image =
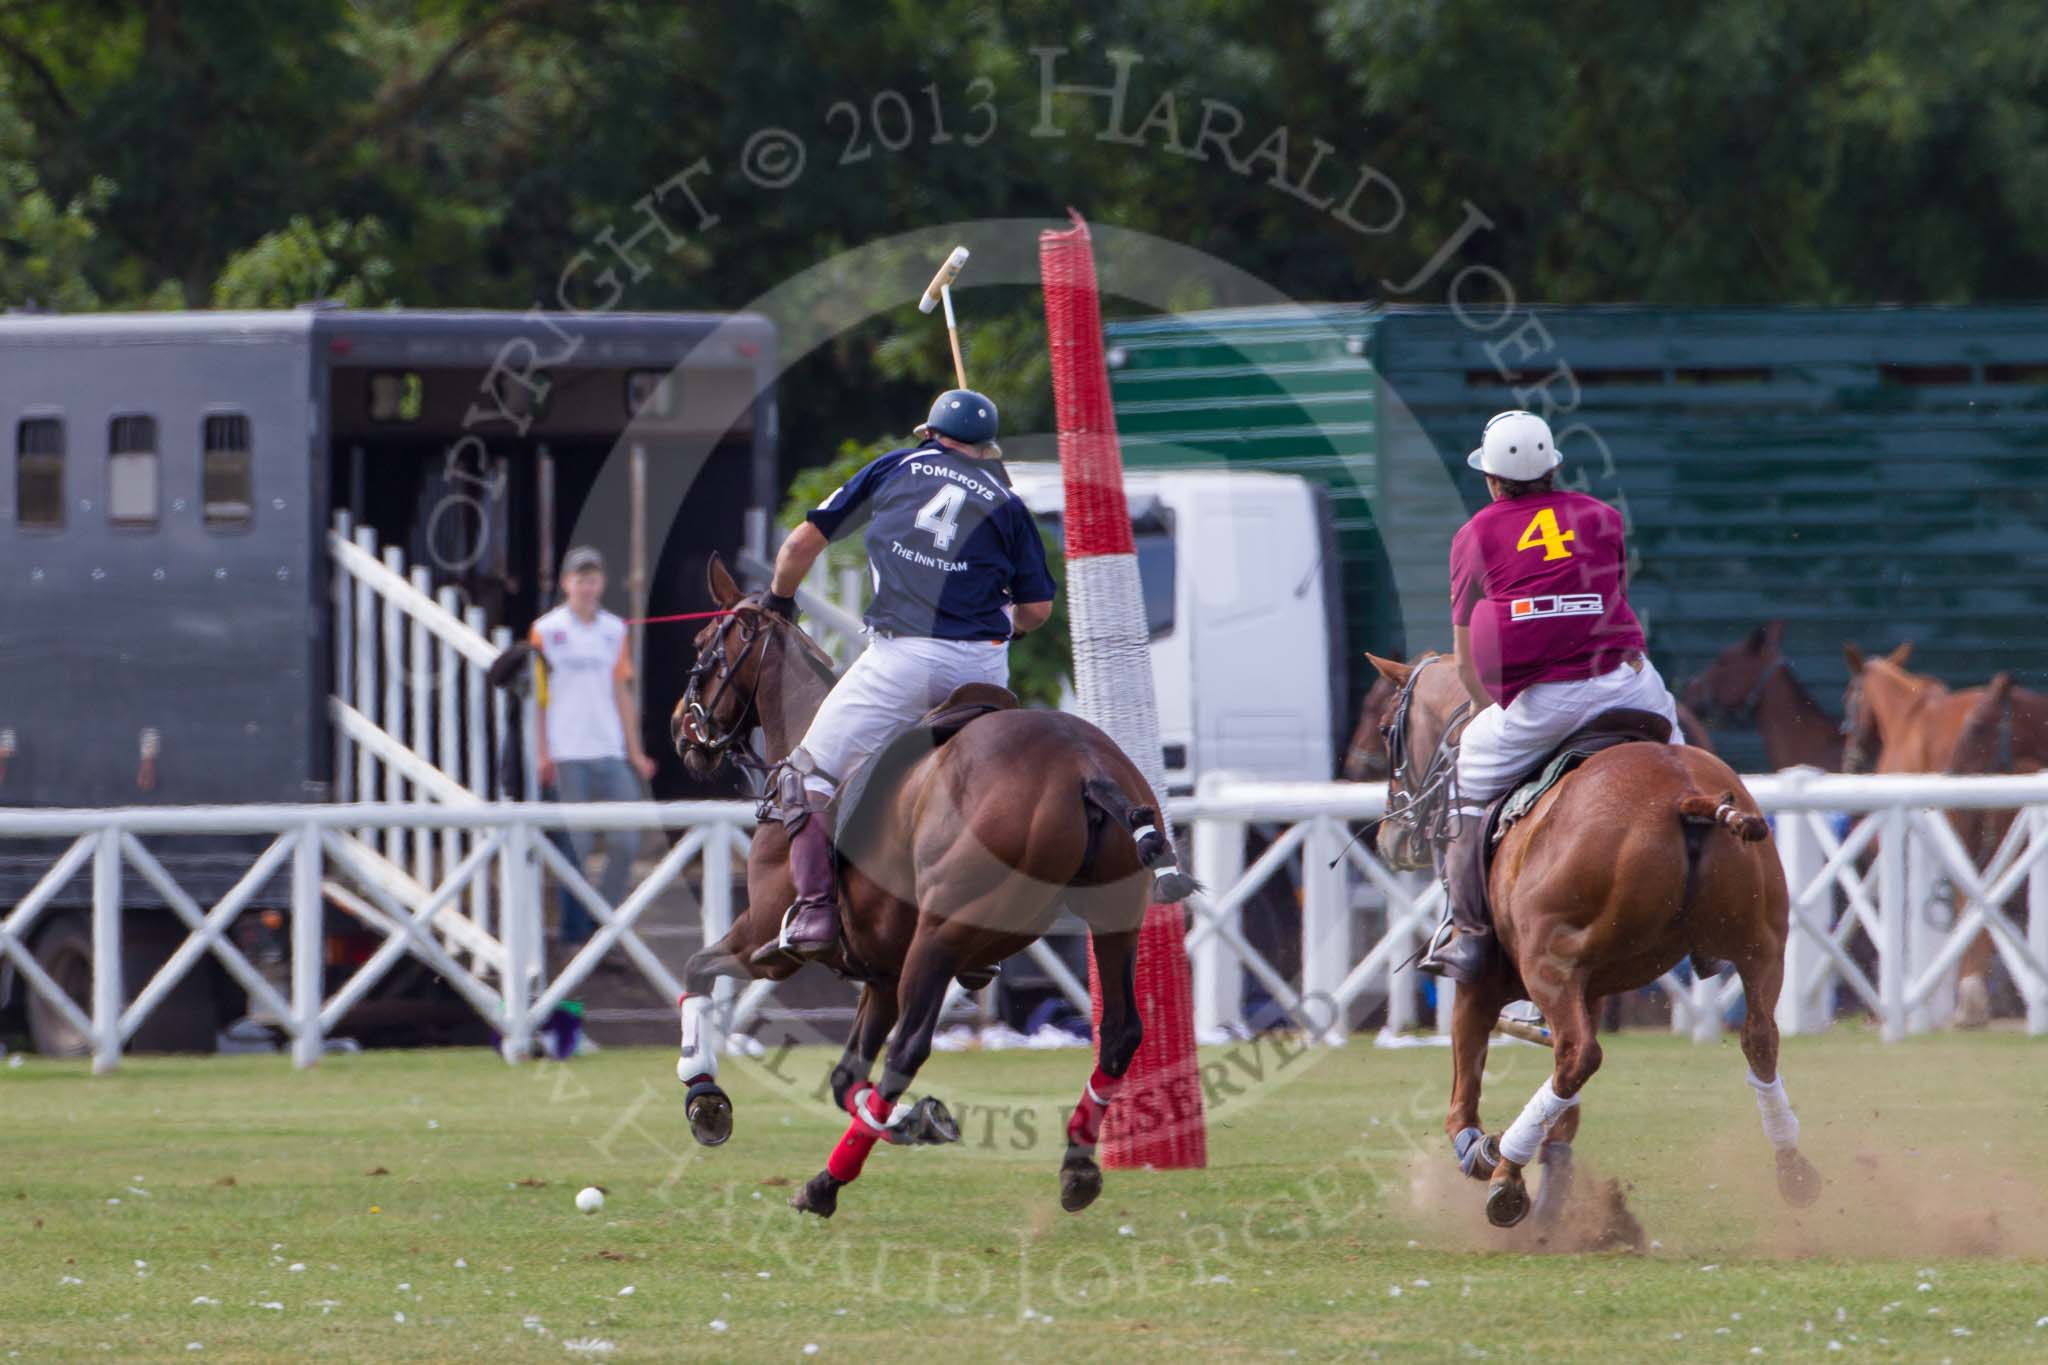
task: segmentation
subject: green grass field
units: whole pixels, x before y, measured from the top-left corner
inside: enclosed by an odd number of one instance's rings
[[[1096,1207],[1073,1217],[1056,1207],[1058,1131],[1088,1065],[1082,1052],[937,1055],[923,1078],[962,1113],[967,1140],[950,1149],[878,1150],[830,1224],[790,1212],[783,1200],[821,1165],[841,1126],[805,1096],[832,1059],[811,1049],[765,1064],[727,1062],[739,1129],[727,1147],[699,1152],[686,1138],[669,1052],[608,1052],[573,1064],[507,1068],[485,1051],[337,1056],[301,1075],[281,1057],[130,1061],[109,1078],[38,1058],[0,1072],[0,1358],[704,1359],[887,1359],[906,1350],[957,1359],[1186,1358],[1654,1360],[2048,1358],[2048,1046],[2009,1035],[1928,1038],[1892,1047],[1849,1031],[1787,1044],[1785,1068],[1810,1152],[1831,1183],[1818,1208],[1796,1221],[1779,1206],[1738,1051],[1640,1034],[1614,1039],[1588,1095],[1580,1174],[1619,1177],[1654,1246],[1645,1253],[1560,1254],[1502,1241],[1479,1221],[1480,1187],[1455,1177],[1440,1130],[1448,1061],[1441,1049],[1204,1053],[1219,1088],[1206,1171],[1115,1172]],[[1489,1124],[1501,1127],[1541,1077],[1541,1053],[1496,1048]],[[593,1182],[611,1191],[604,1211],[579,1216],[573,1193]]]

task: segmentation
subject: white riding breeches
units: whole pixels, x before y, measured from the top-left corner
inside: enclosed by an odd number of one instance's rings
[[[1654,665],[1645,657],[1639,665],[1623,664],[1606,674],[1589,679],[1535,684],[1518,693],[1508,707],[1490,706],[1473,717],[1463,732],[1457,763],[1458,795],[1461,803],[1483,804],[1505,791],[1580,727],[1604,711],[1624,707],[1653,712],[1671,722],[1673,744],[1684,743],[1673,700]]]
[[[1007,686],[1009,673],[1008,643],[871,635],[867,649],[838,681],[814,717],[800,744],[815,769],[804,777],[805,790],[819,797],[830,796],[837,786],[898,731],[940,703],[958,687],[971,682]]]

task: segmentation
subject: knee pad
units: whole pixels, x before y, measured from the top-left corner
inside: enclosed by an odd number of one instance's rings
[[[793,807],[818,807],[827,803],[837,789],[837,779],[823,771],[809,752],[800,745],[792,750],[786,762],[788,770],[793,780],[785,797],[787,804]]]

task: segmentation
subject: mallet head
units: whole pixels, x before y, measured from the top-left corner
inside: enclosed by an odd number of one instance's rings
[[[920,312],[929,314],[939,303],[941,290],[948,286],[956,279],[969,256],[967,247],[960,246],[955,248],[934,276],[921,297],[918,305]]]

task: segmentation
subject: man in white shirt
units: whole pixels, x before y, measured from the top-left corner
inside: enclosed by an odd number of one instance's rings
[[[538,777],[542,786],[553,786],[561,802],[646,800],[644,781],[652,777],[656,765],[644,752],[631,682],[633,675],[627,626],[622,619],[598,606],[606,584],[601,554],[592,546],[577,546],[564,557],[560,581],[566,602],[535,621],[529,638],[542,660],[538,745]],[[605,831],[607,861],[598,891],[609,905],[617,906],[626,895],[628,878],[639,844],[639,831],[629,828]],[[588,941],[595,926],[581,904],[565,897],[560,936],[565,947]],[[582,865],[588,868],[597,832],[579,830],[571,835]]]

